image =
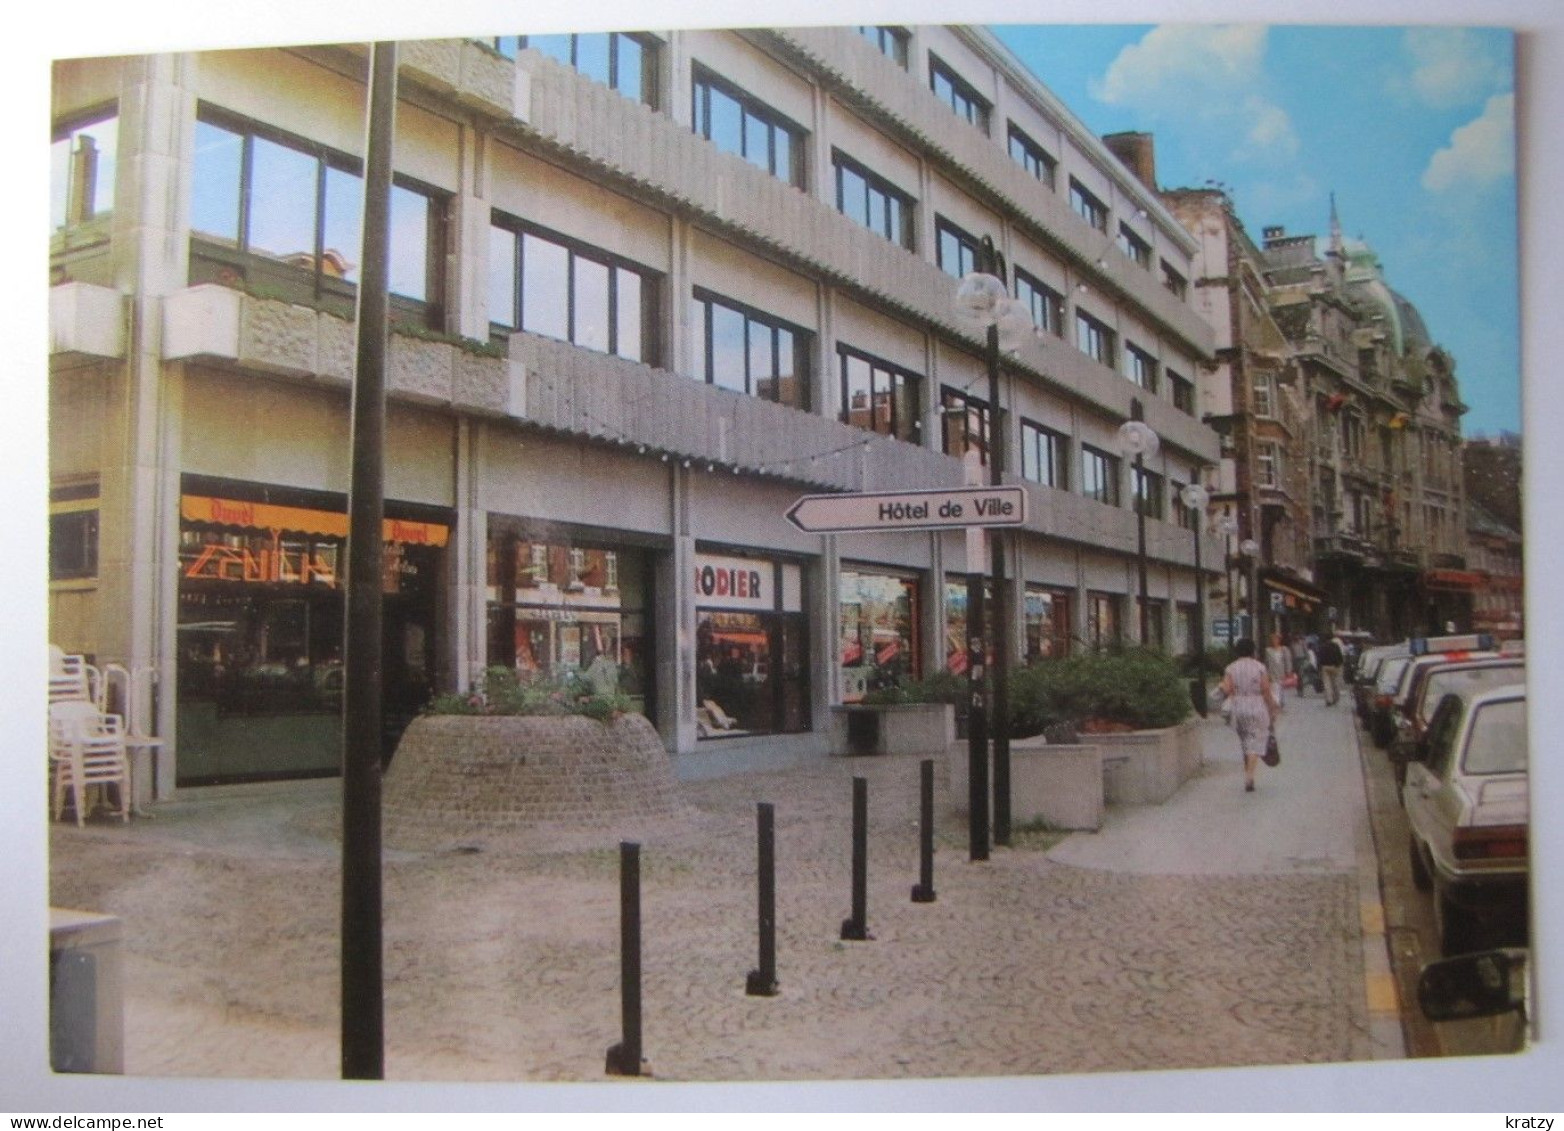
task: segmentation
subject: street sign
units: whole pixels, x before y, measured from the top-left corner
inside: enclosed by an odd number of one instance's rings
[[[1026,490],[1021,487],[978,487],[867,494],[830,494],[801,496],[784,516],[800,530],[811,533],[874,532],[1022,525],[1026,520]]]
[[[1248,636],[1248,614],[1240,614],[1231,619],[1223,618],[1213,618],[1211,624],[1211,637],[1215,639],[1231,641],[1236,638],[1242,638]]]

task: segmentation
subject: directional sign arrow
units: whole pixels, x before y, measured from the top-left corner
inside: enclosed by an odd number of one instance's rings
[[[807,495],[799,498],[785,515],[799,530],[813,533],[864,532],[1023,525],[1026,520],[1026,489],[1012,486],[863,494]]]

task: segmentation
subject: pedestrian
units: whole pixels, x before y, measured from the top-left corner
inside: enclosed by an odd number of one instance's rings
[[[1342,667],[1344,660],[1344,652],[1342,642],[1334,632],[1330,637],[1321,643],[1318,651],[1320,668],[1324,683],[1324,692],[1327,706],[1334,706],[1339,699]]]
[[[1303,636],[1293,636],[1288,645],[1292,665],[1291,670],[1296,676],[1296,692],[1300,698],[1305,695],[1309,678],[1310,664],[1310,653],[1308,641]]]
[[[1293,673],[1292,655],[1284,643],[1280,633],[1273,633],[1270,638],[1270,646],[1265,650],[1264,665],[1267,671],[1275,703],[1280,707],[1282,700],[1282,690],[1289,675]]]
[[[1238,642],[1235,648],[1238,657],[1225,668],[1221,689],[1226,700],[1231,703],[1231,721],[1239,736],[1244,767],[1246,792],[1254,792],[1256,767],[1264,754],[1280,708],[1278,700],[1273,694],[1271,678],[1266,666],[1255,659],[1255,643],[1246,637]]]

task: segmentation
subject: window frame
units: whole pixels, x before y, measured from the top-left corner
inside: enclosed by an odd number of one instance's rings
[[[1174,370],[1164,366],[1164,373],[1168,383],[1172,402],[1175,409],[1193,417],[1196,410],[1196,388],[1193,381]]]
[[[1079,180],[1072,176],[1069,180],[1071,210],[1086,223],[1104,234],[1108,233],[1109,211],[1108,206],[1082,184]]]
[[[1069,435],[1023,416],[1020,423],[1021,469],[1022,479],[1058,490],[1068,491],[1070,487]]]
[[[929,62],[929,87],[932,93],[958,117],[977,127],[985,134],[989,134],[993,104],[979,92],[974,85],[963,77],[931,51],[928,56]],[[949,89],[949,97],[941,93],[939,86],[941,79]]]
[[[1128,372],[1125,375],[1131,382],[1151,395],[1157,395],[1160,388],[1160,363],[1154,355],[1126,340],[1123,352]]]
[[[100,576],[100,486],[94,482],[59,484],[50,489],[47,556],[49,581],[72,583],[95,582]],[[72,552],[65,552],[68,545]]]
[[[1166,259],[1160,259],[1161,275],[1162,286],[1180,300],[1186,300],[1188,293],[1188,281],[1186,277],[1175,269]]]
[[[941,385],[940,404],[942,417],[941,438],[941,450],[945,455],[964,460],[971,451],[977,450],[979,466],[987,466],[991,449],[992,415],[987,401],[952,386]],[[952,422],[959,416],[963,423],[961,434],[961,451],[952,451]],[[975,416],[978,424],[978,431],[975,445],[971,426]]]
[[[1154,256],[1152,245],[1129,226],[1127,222],[1121,220],[1117,242],[1120,249],[1128,259],[1148,272],[1152,270]]]
[[[1025,302],[1031,315],[1034,326],[1062,339],[1065,332],[1065,296],[1017,265],[1014,269],[1015,282],[1014,287],[1016,300]],[[1031,294],[1023,296],[1022,290],[1023,284]],[[1040,310],[1044,318],[1040,321],[1038,317]]]
[[[915,198],[838,148],[832,148],[832,162],[836,207],[838,212],[869,230],[906,250],[915,251]],[[869,206],[869,196],[877,192],[888,201],[894,201],[899,208],[900,232],[895,235],[875,227],[866,221],[873,211]],[[844,172],[851,172],[865,182],[865,217],[863,221],[844,207],[846,188]],[[888,206],[885,211],[888,222],[891,212]]]
[[[942,215],[935,214],[935,265],[942,271],[954,278],[959,279],[976,270],[977,261],[981,253],[982,243],[980,239]],[[956,264],[958,270],[952,271],[944,262],[944,238],[947,234],[955,240],[961,253],[972,261],[962,271],[960,262]]]
[[[532,45],[529,40],[536,37],[525,35],[489,37],[480,41],[507,59],[515,60],[518,50],[531,48],[595,81],[601,82],[624,97],[659,110],[658,62],[662,45],[654,36],[634,31],[611,31],[604,32],[561,33],[569,36],[571,42],[570,61],[561,60],[556,56]],[[582,36],[606,36],[608,40],[609,76],[606,81],[581,70],[577,63],[579,40]],[[641,49],[641,93],[632,96],[619,85],[620,56],[619,47],[620,40],[629,40]]]
[[[660,274],[632,260],[492,208],[489,227],[514,235],[514,258],[510,273],[514,322],[496,321],[492,304],[489,313],[491,339],[515,332],[528,333],[655,367],[660,363]],[[566,337],[558,338],[525,328],[525,236],[558,246],[566,252]],[[577,341],[575,327],[577,301],[574,263],[578,258],[608,269],[608,300],[609,304],[608,349],[600,350]],[[619,271],[635,274],[640,280],[639,338],[641,346],[639,358],[619,352],[619,339],[624,317],[619,296]]]
[[[796,188],[802,189],[806,183],[805,143],[810,134],[804,127],[759,98],[699,63],[692,64],[692,132],[722,150]],[[737,103],[740,111],[740,148],[736,151],[725,147],[711,136],[711,94],[715,92]],[[743,123],[751,117],[767,127],[767,162],[764,167],[751,160],[744,150],[748,130]],[[777,171],[777,132],[788,136],[788,171],[786,177]]]
[[[1013,121],[1008,121],[1007,150],[1012,160],[1050,189],[1056,189],[1058,161]]]
[[[751,353],[747,346],[744,351],[746,387],[742,394],[805,412],[810,411],[810,359],[815,332],[701,286],[692,289],[692,303],[703,308],[698,376],[706,385],[736,393],[740,392],[717,383],[714,362],[714,335],[711,307],[720,307],[743,317],[745,321],[745,341],[749,339],[748,326],[753,323],[766,327],[772,332],[774,358],[778,353],[778,331],[791,333],[793,340],[794,378],[798,392],[797,404],[782,399],[782,380],[779,374],[772,375],[776,380],[776,397],[768,397],[757,391],[757,380],[750,372]]]
[[[54,184],[50,189],[50,234],[75,230],[94,224],[102,224],[111,217],[115,208],[115,174],[118,163],[118,137],[120,110],[118,100],[110,100],[57,120],[51,127],[50,141],[51,147],[63,141],[68,142],[77,134],[99,124],[113,121],[115,138],[114,153],[105,179],[102,159],[103,150],[97,150],[98,159],[93,170],[93,199],[86,203],[91,215],[78,219],[70,214],[71,189],[75,166],[74,149],[68,144],[66,148],[63,188],[64,198],[60,203],[63,215],[60,225],[53,224]],[[100,210],[97,206],[97,199],[105,182],[107,186],[107,208]]]
[[[876,45],[881,53],[905,70],[910,67],[910,44],[911,34],[906,28],[896,25],[857,25],[858,33]]]
[[[1077,306],[1076,311],[1076,346],[1079,351],[1111,369],[1117,369],[1118,345],[1116,331],[1099,319]]]
[[[1149,468],[1137,467],[1132,464],[1130,470],[1132,497],[1132,510],[1150,520],[1164,520],[1166,512],[1166,480],[1163,475]]]
[[[1083,497],[1109,506],[1117,507],[1121,505],[1121,458],[1090,444],[1081,443],[1079,464],[1081,469],[1080,491]],[[1100,487],[1094,485],[1099,476],[1102,482]],[[1094,466],[1097,470],[1097,476],[1091,473]]]
[[[922,406],[925,377],[886,361],[855,347],[839,342],[837,348],[841,411],[838,416],[841,422],[875,434],[888,436],[908,443],[920,444],[922,434]],[[870,366],[870,391],[869,395],[870,427],[855,423],[851,420],[852,408],[848,374],[849,357]],[[889,402],[891,409],[888,427],[884,430],[874,426],[878,422],[875,407],[878,390],[877,375],[883,373],[890,379]],[[910,420],[902,422],[897,412],[896,385],[902,386],[911,405]]]

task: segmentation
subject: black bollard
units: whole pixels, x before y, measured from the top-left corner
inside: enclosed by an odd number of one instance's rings
[[[610,1075],[639,1076],[644,1074],[645,1064],[642,1058],[640,871],[639,864],[639,843],[621,842],[620,878],[621,882],[621,947],[622,1041],[608,1049],[605,1070]]]
[[[911,899],[917,903],[933,903],[936,898],[933,881],[934,783],[934,760],[922,760],[921,768],[920,882],[912,888]]]
[[[751,996],[776,996],[778,989],[776,974],[775,909],[774,806],[769,803],[757,803],[758,864],[758,910],[759,968],[749,972],[746,984],[746,993]]]
[[[843,922],[841,932],[842,940],[865,941],[872,939],[866,926],[867,870],[867,779],[855,776],[853,784],[852,917]]]

